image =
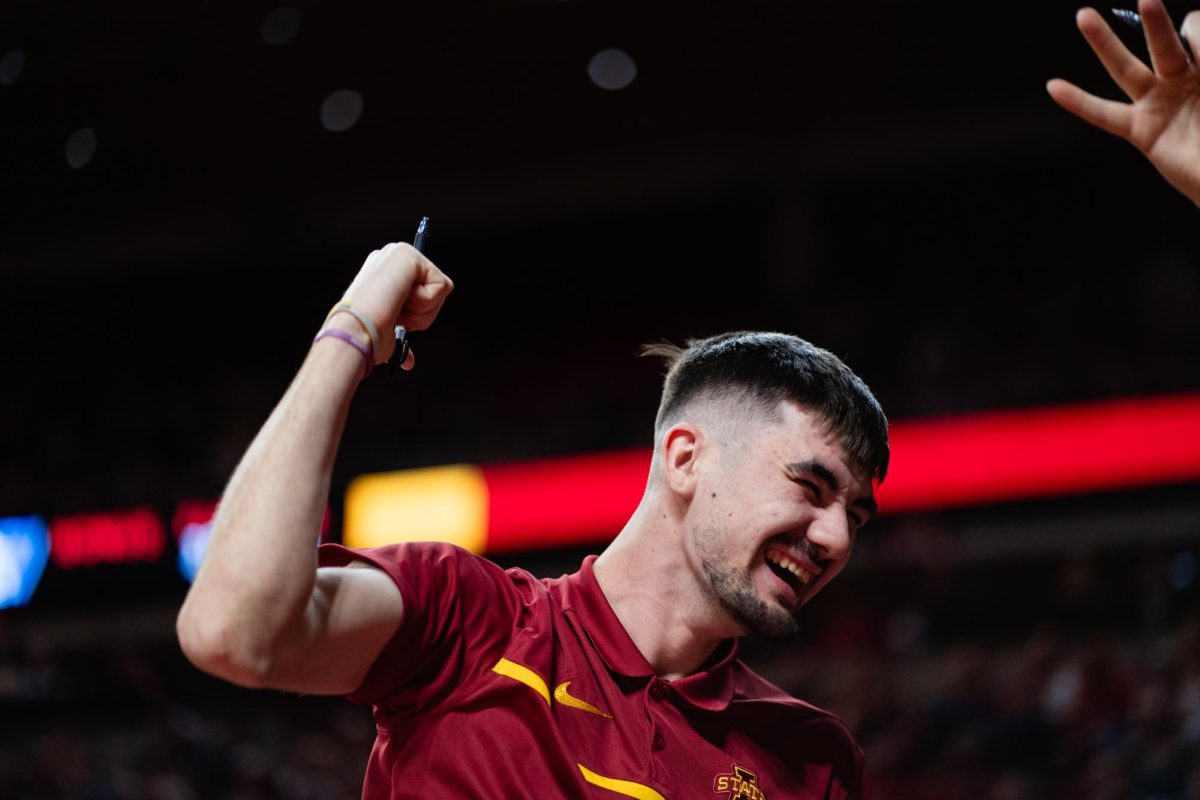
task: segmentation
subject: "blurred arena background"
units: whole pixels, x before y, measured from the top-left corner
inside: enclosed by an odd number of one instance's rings
[[[640,343],[750,328],[792,331],[836,352],[869,382],[896,424],[1158,397],[1194,404],[1200,390],[1200,261],[1196,210],[1131,149],[1054,108],[1042,86],[1054,75],[1117,96],[1073,26],[1073,3],[988,7],[946,3],[620,2],[540,0],[373,5],[9,3],[0,8],[0,268],[3,276],[0,423],[0,798],[357,798],[374,731],[369,712],[339,700],[247,692],[202,676],[180,656],[171,625],[187,586],[180,533],[205,519],[237,461],[303,359],[312,335],[370,250],[411,236],[422,214],[434,220],[429,254],[458,285],[435,328],[416,337],[417,371],[397,378],[375,373],[358,392],[335,474],[327,538],[342,537],[346,489],[357,476],[451,464],[491,464],[628,450],[649,443],[659,384],[658,365],[634,357]],[[1194,424],[1143,441],[1150,458],[1164,442],[1188,457],[1169,475],[890,512],[862,533],[851,568],[811,606],[806,637],[783,648],[747,643],[746,659],[770,679],[844,718],[863,744],[879,798],[968,798],[1200,798],[1200,441]],[[556,576],[604,546],[603,538],[494,554],[501,563]],[[1032,474],[1051,453],[1034,445],[1025,455]]]

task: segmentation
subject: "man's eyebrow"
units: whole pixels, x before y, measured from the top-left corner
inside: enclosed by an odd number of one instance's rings
[[[808,473],[814,475],[827,485],[832,492],[837,492],[840,486],[837,476],[824,463],[817,459],[809,459],[804,461],[789,463],[786,468],[790,474]]]
[[[840,484],[835,473],[821,461],[816,458],[803,461],[789,463],[786,467],[789,474],[793,475],[804,473],[813,475],[826,484],[830,491],[835,493],[839,490]],[[854,500],[851,504],[859,508],[868,514],[867,522],[878,514],[878,505],[873,497],[864,497]]]

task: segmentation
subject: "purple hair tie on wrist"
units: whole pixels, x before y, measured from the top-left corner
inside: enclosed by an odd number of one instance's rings
[[[363,344],[352,335],[339,329],[331,328],[324,328],[313,339],[314,344],[321,339],[327,336],[334,337],[351,345],[361,352],[365,361],[364,379],[370,375],[374,366],[373,349],[370,344]]]

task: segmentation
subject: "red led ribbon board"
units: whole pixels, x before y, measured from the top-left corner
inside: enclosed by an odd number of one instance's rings
[[[162,556],[166,543],[165,526],[156,513],[148,508],[138,508],[133,510],[60,516],[53,519],[50,526],[50,556],[55,566],[66,570],[103,565],[156,561]]]
[[[487,490],[487,552],[529,550],[544,547],[550,542],[555,546],[572,546],[607,540],[619,531],[636,507],[644,491],[648,474],[651,450],[640,449],[533,462],[484,466],[482,471]]]
[[[897,423],[891,428],[892,467],[877,495],[882,512],[894,513],[1185,482],[1200,479],[1200,394],[1125,400]]]
[[[1200,480],[1200,394],[1194,394],[896,422],[890,429],[892,459],[888,477],[877,493],[882,514],[892,514]],[[624,525],[644,491],[651,452],[646,450],[483,468],[489,499],[487,550],[491,552],[586,544],[611,538]]]

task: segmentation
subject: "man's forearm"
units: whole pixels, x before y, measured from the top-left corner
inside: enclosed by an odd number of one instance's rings
[[[203,668],[240,683],[249,683],[269,669],[272,650],[282,636],[301,621],[311,596],[316,573],[315,545],[328,497],[332,468],[353,393],[363,373],[363,356],[348,344],[328,337],[315,344],[291,385],[236,469],[219,504],[206,557],[179,615],[178,630],[185,652]],[[337,315],[328,323],[360,337],[363,333],[347,315]]]

